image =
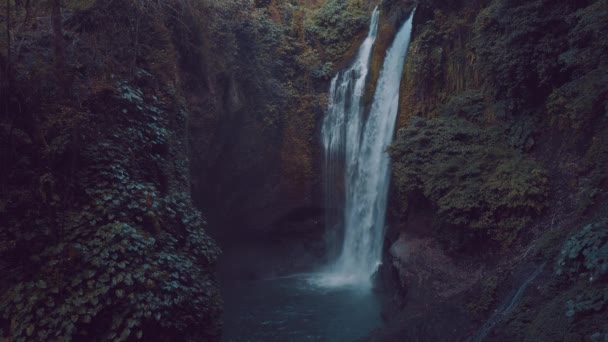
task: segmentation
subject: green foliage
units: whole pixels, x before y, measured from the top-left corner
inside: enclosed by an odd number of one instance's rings
[[[594,342],[608,342],[608,325],[603,328],[602,332],[597,332],[590,336],[590,340]]]
[[[476,294],[476,299],[472,302],[467,305],[468,309],[475,314],[482,314],[486,312],[491,307],[495,300],[496,295],[496,291],[498,284],[498,276],[490,276],[482,278],[480,292]]]
[[[605,56],[608,52],[608,44],[601,33],[608,30],[608,24],[605,19],[608,14],[608,4],[603,1],[596,1],[588,6],[580,9],[567,17],[568,23],[572,28],[568,34],[568,49],[564,49],[559,56],[559,60],[562,64],[564,69],[569,71],[572,75],[569,81],[554,90],[549,99],[548,108],[554,122],[559,124],[563,128],[572,128],[577,130],[588,129],[598,124],[598,119],[606,116],[606,107],[608,103],[605,95],[608,91],[608,77],[604,71],[608,66]]]
[[[567,302],[567,306],[566,317],[573,317],[577,314],[584,314],[590,311],[594,311],[597,312],[602,311],[605,305],[608,305],[608,291],[598,292],[586,292],[585,294],[577,296],[575,300],[570,300]]]
[[[353,43],[353,37],[365,28],[368,21],[368,15],[364,9],[362,1],[350,0],[351,1],[335,0],[330,0],[325,3],[313,17],[308,26],[308,32],[313,35],[324,45],[327,56],[330,61],[334,61],[343,56]]]
[[[212,280],[203,277],[204,281],[194,286],[188,285],[201,274],[193,269],[192,260],[185,255],[177,254],[174,246],[158,251],[157,243],[163,243],[163,237],[158,241],[128,224],[117,220],[112,223],[99,226],[95,233],[82,243],[61,244],[46,249],[38,255],[32,256],[40,261],[49,273],[40,273],[37,280],[17,284],[2,297],[3,316],[19,322],[10,331],[12,336],[36,337],[41,340],[56,339],[68,339],[74,335],[83,333],[82,324],[108,324],[105,338],[121,342],[133,334],[141,336],[142,322],[154,320],[163,326],[172,327],[188,322],[176,322],[170,319],[189,297],[188,309],[193,315],[198,310],[204,310],[209,299],[205,294],[206,289],[212,285]],[[112,321],[104,322],[102,310],[112,310]],[[65,274],[57,279],[52,273],[64,267]],[[65,256],[70,254],[75,256],[66,261]]]
[[[563,295],[559,295],[546,299],[547,301],[537,305],[529,304],[525,311],[519,313],[510,323],[512,328],[517,328],[515,332],[519,335],[517,340],[528,341],[579,341],[583,339],[578,332],[574,331],[573,327],[572,320],[564,314],[565,304],[565,300]]]
[[[324,79],[331,78],[333,73],[332,70],[330,62],[323,64],[314,69],[312,73],[315,78]]]
[[[69,0],[65,2],[64,27],[66,46],[66,65],[71,83],[70,94],[60,102],[45,94],[53,87],[52,51],[46,25],[23,25],[24,36],[15,37],[24,47],[15,72],[24,96],[39,101],[29,110],[40,114],[40,130],[49,147],[41,145],[27,128],[0,117],[0,139],[13,142],[13,155],[2,159],[2,171],[7,171],[0,184],[0,265],[3,270],[0,295],[0,339],[21,340],[89,340],[93,335],[103,340],[128,340],[172,337],[184,341],[200,341],[217,338],[221,304],[212,269],[220,250],[204,232],[206,222],[190,201],[188,148],[189,124],[194,121],[184,104],[184,96],[196,104],[191,108],[212,113],[202,120],[212,135],[216,118],[247,121],[241,127],[246,147],[247,161],[258,157],[249,140],[258,139],[260,123],[272,122],[273,135],[268,135],[274,149],[283,132],[293,144],[280,155],[299,156],[292,164],[308,176],[312,166],[309,139],[322,106],[312,80],[327,79],[332,67],[317,49],[310,47],[318,42],[296,27],[304,21],[294,5],[272,18],[263,1],[215,0],[119,1]],[[334,0],[331,7],[347,9],[335,23],[326,10],[320,12],[317,22],[332,32],[323,42],[334,46],[333,34],[344,47],[365,24],[367,16],[360,1],[344,4]],[[234,97],[243,97],[238,88],[247,89],[247,98],[238,98],[248,115],[222,113]],[[295,117],[288,125],[282,114],[288,112]],[[230,129],[222,134],[232,136]]]
[[[541,166],[505,145],[500,134],[495,131],[481,128],[467,121],[456,118],[438,118],[430,120],[414,117],[408,127],[399,131],[396,141],[390,150],[394,161],[394,175],[402,199],[407,199],[409,195],[419,193],[431,201],[436,208],[442,226],[450,226],[460,228],[466,231],[487,234],[504,245],[508,245],[522,228],[541,212],[544,207],[547,190],[547,181]]]
[[[479,57],[479,67],[486,78],[484,82],[494,88],[496,99],[505,101],[504,112],[513,116],[535,112],[549,114],[548,121],[565,130],[572,129],[576,131],[569,139],[576,141],[584,140],[591,130],[602,127],[601,122],[605,122],[606,104],[606,94],[608,90],[608,77],[604,71],[607,67],[605,56],[608,52],[608,45],[600,32],[608,31],[608,24],[605,19],[608,14],[608,6],[605,1],[574,2],[560,1],[556,4],[545,0],[536,0],[523,3],[496,0],[480,14],[475,24],[475,35],[472,42]]]
[[[285,34],[283,27],[272,21],[264,9],[256,9],[251,1],[233,1],[209,2],[210,9],[215,15],[209,22],[206,30],[212,41],[212,45],[208,47],[203,47],[205,55],[220,53],[222,58],[216,59],[222,64],[218,66],[223,71],[238,72],[241,80],[247,82],[262,96],[269,91],[273,91],[273,83],[277,83],[277,77],[276,73],[281,65],[281,60],[277,56],[277,51],[284,42]]]
[[[567,226],[582,214],[573,210],[576,206],[590,214],[596,213],[606,200],[607,174],[608,81],[606,70],[608,1],[533,0],[529,1],[494,0],[486,2],[462,2],[458,10],[447,10],[448,5],[433,0],[428,6],[435,11],[429,20],[420,20],[412,44],[401,102],[403,123],[407,128],[401,131],[393,149],[394,179],[402,201],[429,201],[437,211],[435,224],[442,232],[455,224],[468,239],[467,233],[483,233],[481,226],[495,238],[498,228],[509,234],[526,225],[522,222],[510,223],[511,219],[532,222],[544,205],[557,212],[539,226],[541,237],[529,245],[530,251],[537,251],[535,258],[552,259],[562,250],[554,276],[545,275],[538,291],[524,296],[519,305],[520,315],[509,317],[517,331],[516,336],[507,338],[499,326],[496,338],[526,341],[562,341],[603,340],[606,332],[606,280],[605,223],[590,228],[571,237]],[[495,198],[491,194],[512,187],[524,189],[517,198],[508,199],[515,207],[500,208],[506,193]],[[559,191],[548,193],[545,174],[550,174]],[[468,251],[476,252],[487,241],[480,239]],[[430,120],[410,119],[411,116],[440,117]],[[490,181],[498,183],[501,187],[489,188]],[[448,27],[456,27],[463,23],[453,35]],[[531,156],[546,166],[546,173]],[[527,251],[520,256],[524,259],[532,257]],[[509,252],[506,258],[520,258]]]
[[[606,262],[608,255],[608,241],[606,220],[601,218],[598,222],[584,226],[581,231],[574,233],[563,245],[555,265],[555,272],[553,276],[545,279],[544,292],[541,296],[529,296],[524,304],[528,307],[516,316],[510,324],[521,334],[517,339],[533,341],[543,340],[569,340],[573,341],[590,340],[602,341],[603,333],[601,329],[606,323],[606,310],[608,306],[608,287],[606,287]],[[556,237],[548,247],[538,247],[552,249],[556,241],[564,239]],[[551,258],[555,254],[543,253]],[[564,233],[556,233],[560,236]]]
[[[591,144],[581,164],[581,175],[577,195],[578,210],[582,212],[594,205],[598,200],[606,187],[608,179],[608,128],[598,132],[592,139]]]
[[[69,10],[77,11],[81,11],[89,9],[95,5],[96,1],[97,0],[66,0],[64,4],[65,8]]]
[[[483,74],[487,75],[486,83],[491,84],[498,98],[511,100],[510,111],[515,114],[529,110],[528,104],[533,104],[546,97],[564,74],[560,64],[555,56],[566,49],[567,43],[563,38],[567,33],[568,26],[564,21],[564,15],[569,12],[568,6],[550,6],[547,0],[537,0],[524,3],[505,1],[494,1],[478,18],[475,27],[474,45],[482,61],[480,65]],[[547,7],[553,7],[548,12]]]
[[[478,91],[469,90],[456,96],[450,97],[446,104],[441,107],[441,115],[447,117],[457,117],[468,120],[469,122],[482,123],[484,120],[483,116],[485,112],[486,108],[484,101],[483,94]]]
[[[555,271],[557,275],[564,276],[570,279],[588,278],[589,280],[600,279],[608,274],[608,224],[605,220],[597,223],[586,225],[581,231],[577,233],[568,240],[563,247],[556,265]]]
[[[217,285],[211,269],[220,251],[202,229],[206,223],[199,212],[192,206],[188,189],[189,166],[184,143],[187,116],[171,92],[151,87],[156,81],[150,73],[140,71],[136,80],[117,80],[111,88],[89,95],[86,100],[87,109],[80,112],[71,111],[73,130],[64,128],[59,135],[49,135],[51,154],[56,160],[53,169],[34,178],[35,191],[27,195],[19,195],[22,188],[11,188],[2,214],[2,221],[8,228],[0,240],[11,242],[8,249],[0,251],[15,275],[8,288],[0,296],[0,337],[18,340],[66,340],[96,336],[101,339],[117,341],[139,338],[150,339],[156,331],[178,332],[185,340],[202,340],[218,334],[217,325],[221,306]],[[17,163],[9,176],[14,182],[19,176],[19,169],[29,165]],[[78,167],[66,170],[63,159],[77,159]],[[71,135],[77,131],[79,141]]]

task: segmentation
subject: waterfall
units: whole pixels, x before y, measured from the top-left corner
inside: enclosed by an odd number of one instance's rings
[[[345,171],[351,173],[356,166],[356,157],[358,153],[362,116],[361,99],[364,94],[372,51],[377,36],[379,15],[377,6],[372,13],[368,35],[360,47],[354,61],[349,68],[340,72],[332,79],[330,89],[329,107],[322,126],[322,135],[325,154],[324,180],[325,186],[324,192],[326,213],[325,222],[327,229],[328,254],[335,257],[339,252],[339,243],[343,239],[344,223],[344,207],[345,195],[344,191]]]
[[[389,167],[389,157],[386,150],[392,140],[398,108],[400,81],[411,36],[413,13],[398,31],[391,47],[387,50],[369,114],[365,116],[361,104],[364,93],[372,48],[377,34],[378,10],[373,13],[369,34],[351,67],[337,74],[331,83],[329,108],[323,123],[322,135],[325,152],[325,187],[327,215],[327,230],[333,233],[333,241],[340,240],[337,260],[321,280],[324,284],[337,286],[348,284],[371,284],[370,280],[381,261],[388,188],[390,178]]]

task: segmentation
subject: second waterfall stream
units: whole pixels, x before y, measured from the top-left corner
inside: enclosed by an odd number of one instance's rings
[[[413,12],[398,31],[391,46],[386,52],[370,110],[366,111],[363,105],[371,56],[378,31],[379,12],[376,7],[372,15],[368,36],[362,44],[355,59],[349,68],[339,72],[331,82],[329,107],[322,126],[322,140],[325,156],[325,202],[329,249],[334,252],[334,260],[316,281],[324,286],[337,286],[352,285],[367,288],[371,287],[371,278],[379,266],[381,259],[390,172],[390,160],[386,150],[392,141],[398,109],[400,83],[412,32]]]

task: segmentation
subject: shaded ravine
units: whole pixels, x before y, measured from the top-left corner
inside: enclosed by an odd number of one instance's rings
[[[225,254],[220,263],[220,277],[225,300],[224,341],[356,341],[382,325],[380,300],[371,289],[371,277],[380,261],[389,177],[389,160],[386,150],[392,139],[397,111],[400,80],[409,44],[413,13],[396,34],[393,44],[387,51],[370,112],[364,113],[361,100],[364,95],[370,59],[378,28],[379,12],[377,8],[372,13],[369,33],[351,67],[339,73],[332,81],[330,105],[323,126],[323,139],[326,155],[325,176],[337,182],[326,182],[326,207],[340,210],[328,213],[328,231],[343,230],[343,236],[337,234],[330,240],[342,240],[338,262],[329,270],[320,264],[327,258],[324,252],[316,253],[310,241],[262,237],[224,246]],[[341,195],[340,177],[344,178],[346,193]]]
[[[323,254],[332,254],[331,250],[314,254],[314,247],[301,240],[277,240],[267,236],[257,239],[246,239],[240,243],[235,241],[223,246],[224,254],[219,264],[219,270],[224,302],[224,341],[353,341],[364,337],[372,330],[381,326],[380,303],[376,295],[367,288],[356,286],[324,287],[315,282],[318,276],[314,273],[326,259]],[[376,7],[372,13],[368,35],[360,47],[359,52],[350,68],[339,73],[332,81],[332,99],[328,117],[336,122],[325,122],[323,136],[328,139],[323,142],[330,148],[326,156],[326,178],[342,177],[344,169],[343,162],[331,163],[338,158],[342,158],[347,136],[360,135],[361,123],[339,115],[354,112],[356,120],[361,120],[361,100],[366,85],[369,63],[378,28],[379,11]],[[337,225],[342,225],[343,208],[327,211],[326,221]],[[326,207],[341,202],[339,198],[330,197],[337,192],[326,188]],[[356,161],[348,161],[349,169],[355,169]],[[327,130],[338,126],[338,131],[327,134]],[[348,131],[343,125],[347,120],[350,124]],[[336,183],[328,183],[329,188]]]

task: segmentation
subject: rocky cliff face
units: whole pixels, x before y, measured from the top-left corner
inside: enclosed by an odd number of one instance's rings
[[[14,0],[9,16],[0,17],[0,137],[2,141],[0,216],[0,337],[45,340],[62,337],[78,340],[143,338],[147,340],[218,340],[221,304],[212,270],[219,250],[206,234],[207,224],[189,196],[221,231],[241,235],[251,232],[319,231],[321,224],[319,124],[326,107],[329,78],[351,60],[362,37],[373,1],[348,0],[164,1],[65,1],[58,40],[65,47],[63,64],[49,42],[56,38],[47,5]],[[416,5],[414,34],[401,84],[399,130],[391,150],[394,180],[384,267],[380,275],[394,303],[386,309],[387,327],[369,338],[373,340],[447,340],[490,337],[494,340],[602,340],[608,335],[606,282],[608,133],[607,23],[607,1],[489,0],[434,1],[385,0],[381,5],[383,14],[372,63],[367,94],[372,94],[385,51],[402,21]]]
[[[185,97],[186,83],[180,72],[185,66],[183,31],[196,29],[189,8],[127,2],[80,2],[63,8],[63,33],[59,40],[65,47],[64,74],[58,74],[49,45],[48,17],[31,16],[31,12],[46,13],[46,8],[37,3],[13,12],[22,26],[12,33],[20,46],[9,55],[2,55],[2,102],[0,122],[0,136],[2,140],[2,170],[0,206],[0,339],[15,340],[169,340],[202,341],[220,339],[221,300],[213,269],[220,250],[206,234],[207,223],[192,203],[190,195],[188,132],[193,102]]]
[[[606,39],[598,34],[607,28],[601,17],[608,12],[606,1],[559,2],[497,1],[419,2],[414,35],[402,81],[400,104],[399,131],[392,149],[394,189],[384,277],[399,290],[394,296],[397,305],[386,313],[394,320],[387,329],[374,336],[372,340],[453,340],[488,337],[494,340],[563,340],[603,339],[607,332],[605,316],[606,296],[605,246],[606,188],[605,149],[608,80],[605,76],[608,66],[601,56],[607,52]],[[563,264],[576,263],[569,276],[564,276]],[[394,1],[392,6],[409,7],[409,3]],[[540,276],[530,277],[544,264]],[[495,311],[503,316],[492,318]]]
[[[328,80],[365,25],[366,9],[360,1],[305,1],[298,5],[288,1],[188,1],[138,2],[66,1],[59,16],[47,3],[10,2],[7,16],[1,18],[1,131],[3,143],[0,209],[0,251],[2,259],[0,336],[20,339],[63,337],[70,339],[130,339],[142,336],[147,340],[213,340],[219,337],[220,302],[213,269],[219,250],[206,234],[207,222],[193,205],[193,201],[214,224],[217,235],[299,229],[319,232],[321,221],[317,128],[327,103]],[[47,42],[51,40],[65,51],[58,53]]]
[[[322,212],[319,204],[318,152],[317,125],[323,112],[325,79],[320,73],[321,59],[305,37],[304,20],[310,8],[305,5],[301,8],[292,6],[287,1],[257,2],[251,22],[234,25],[230,33],[236,49],[233,55],[228,55],[221,68],[206,71],[209,83],[205,88],[190,92],[195,96],[203,96],[200,109],[193,117],[191,143],[194,166],[191,173],[194,181],[193,194],[202,207],[206,209],[221,228],[220,234],[244,234],[264,232],[282,229],[303,211],[305,217],[316,217]]]
[[[200,111],[195,113],[192,134],[193,177],[194,183],[193,193],[202,207],[207,209],[222,227],[221,233],[243,234],[301,230],[320,232],[322,228],[321,168],[320,125],[328,103],[327,95],[330,80],[335,72],[350,62],[364,34],[371,5],[359,0],[301,1],[272,0],[255,2],[255,20],[247,25],[236,25],[231,34],[237,48],[234,56],[228,55],[225,67],[207,72],[211,84],[205,89],[197,90],[197,94],[206,93]]]
[[[596,224],[577,237],[572,234],[605,217],[606,114],[605,39],[598,34],[606,27],[601,18],[606,9],[605,2],[492,1],[386,1],[381,4],[383,13],[371,67],[368,94],[372,94],[385,51],[408,12],[417,7],[413,39],[403,76],[400,98],[399,131],[391,151],[394,163],[392,204],[383,277],[396,304],[386,308],[387,328],[370,338],[381,340],[452,340],[491,335],[494,339],[552,339],[558,334],[576,339],[604,335],[605,273],[599,265],[605,262],[599,251],[605,244],[603,224]],[[235,221],[267,230],[318,212],[318,180],[309,171],[319,171],[317,130],[325,105],[326,78],[349,62],[362,35],[355,28],[341,37],[339,27],[358,27],[357,11],[375,5],[370,3],[358,8],[356,2],[301,3],[301,11],[279,0],[260,3],[283,30],[279,38],[290,47],[277,70],[292,70],[275,79],[282,85],[288,79],[294,84],[283,108],[277,124],[260,132],[259,120],[249,116],[256,103],[272,103],[239,97],[248,86],[226,77],[223,107],[229,108],[231,99],[241,99],[240,114],[228,117],[246,125],[227,125],[238,132],[224,149],[234,154],[233,161],[219,161],[214,172],[223,185],[217,189],[234,188],[232,201],[222,212],[234,214]],[[565,276],[556,264],[575,262],[581,275],[597,274],[590,283]],[[251,174],[252,183],[229,184],[244,174]],[[565,317],[557,330],[547,318],[554,316]],[[266,151],[256,164],[251,152]],[[335,47],[326,52],[309,42]],[[561,252],[570,255],[567,260],[556,260]],[[294,74],[314,76],[310,78],[293,78]]]

